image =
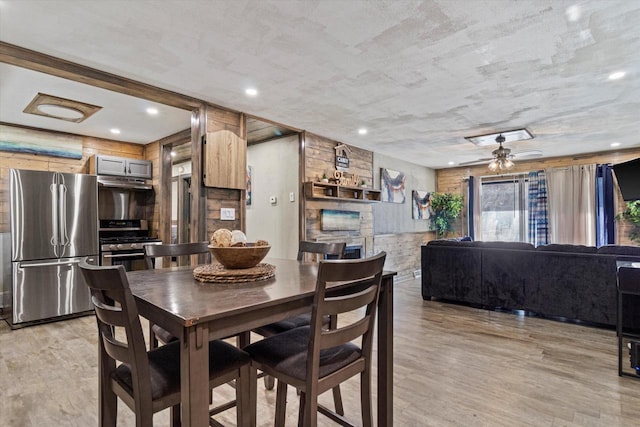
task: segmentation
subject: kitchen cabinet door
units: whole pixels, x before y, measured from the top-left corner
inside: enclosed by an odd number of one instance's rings
[[[130,159],[126,161],[127,176],[143,178],[151,179],[152,175],[152,165],[150,161],[144,160],[138,160]]]
[[[246,190],[246,163],[247,141],[239,137],[231,131],[225,130],[207,133],[206,142],[203,148],[204,164],[204,174],[203,181],[205,186],[210,187]]]
[[[126,176],[126,159],[117,157],[105,156],[96,156],[96,174],[101,175],[105,175]]]

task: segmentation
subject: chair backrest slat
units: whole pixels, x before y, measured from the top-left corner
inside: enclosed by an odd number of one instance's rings
[[[105,304],[94,296],[91,297],[93,303],[96,315],[102,322],[112,326],[123,327],[127,324],[126,317],[123,315],[121,307],[110,305]]]
[[[305,253],[317,254],[325,256],[326,255],[335,255],[339,260],[343,258],[346,246],[346,242],[334,243],[317,242],[305,241],[299,241],[299,249],[297,257],[297,261],[302,261]]]
[[[146,264],[148,269],[154,269],[153,261],[155,258],[162,257],[175,257],[202,254],[210,254],[208,246],[210,242],[197,242],[195,243],[165,244],[157,245],[145,245],[144,247]]]
[[[366,316],[347,326],[340,327],[339,329],[331,329],[323,332],[320,336],[320,344],[319,342],[320,349],[330,348],[338,346],[352,341],[359,337],[363,336],[368,330],[370,321],[369,316]]]
[[[375,300],[377,291],[374,285],[370,287],[354,294],[349,296],[327,297],[324,302],[321,314],[325,315],[338,314],[344,313],[355,310],[368,304]]]

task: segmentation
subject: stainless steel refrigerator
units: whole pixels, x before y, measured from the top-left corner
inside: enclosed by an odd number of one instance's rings
[[[11,314],[8,318],[12,326],[86,312],[91,310],[90,294],[77,264],[85,257],[91,257],[97,265],[99,251],[97,219],[97,178],[92,175],[10,169],[11,270],[11,285],[9,308]]]

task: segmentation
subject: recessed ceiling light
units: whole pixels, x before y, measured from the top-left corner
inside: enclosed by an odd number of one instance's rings
[[[362,135],[366,135],[367,133],[367,129],[363,128],[359,128],[361,129],[358,129],[358,134]]]
[[[578,20],[579,19],[581,15],[581,11],[580,6],[576,5],[571,5],[573,6],[568,7],[565,12],[568,20],[574,22]]]
[[[146,109],[146,112],[150,115],[157,115],[159,113],[158,109],[153,107],[150,107]]]
[[[257,89],[253,88],[248,88],[245,90],[245,94],[252,97],[257,96],[258,92]]]
[[[112,128],[111,130],[110,128],[110,132],[113,134],[117,134],[116,135],[121,133],[121,131],[120,130],[116,128]]]
[[[455,165],[455,162],[454,161],[450,161],[449,160],[448,165]]]
[[[621,143],[619,142],[614,142],[609,145],[612,147],[617,147],[621,145]]]
[[[608,78],[610,80],[617,80],[622,78],[627,74],[623,71],[617,71],[619,72],[614,72],[609,75]]]
[[[170,153],[171,157],[175,157],[176,156],[176,152],[172,150]]]

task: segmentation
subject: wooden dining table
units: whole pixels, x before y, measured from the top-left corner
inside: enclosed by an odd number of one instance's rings
[[[209,393],[208,376],[201,373],[208,370],[208,341],[240,334],[260,326],[310,311],[316,286],[317,264],[280,259],[267,259],[263,262],[276,266],[275,277],[266,280],[241,283],[203,283],[193,278],[193,267],[177,267],[166,269],[132,271],[127,276],[141,316],[169,331],[181,340],[181,368],[182,426],[204,427],[209,425]],[[377,426],[393,426],[393,277],[397,273],[384,271],[377,315],[378,338],[377,381]],[[255,424],[255,407],[252,416],[246,425]]]

